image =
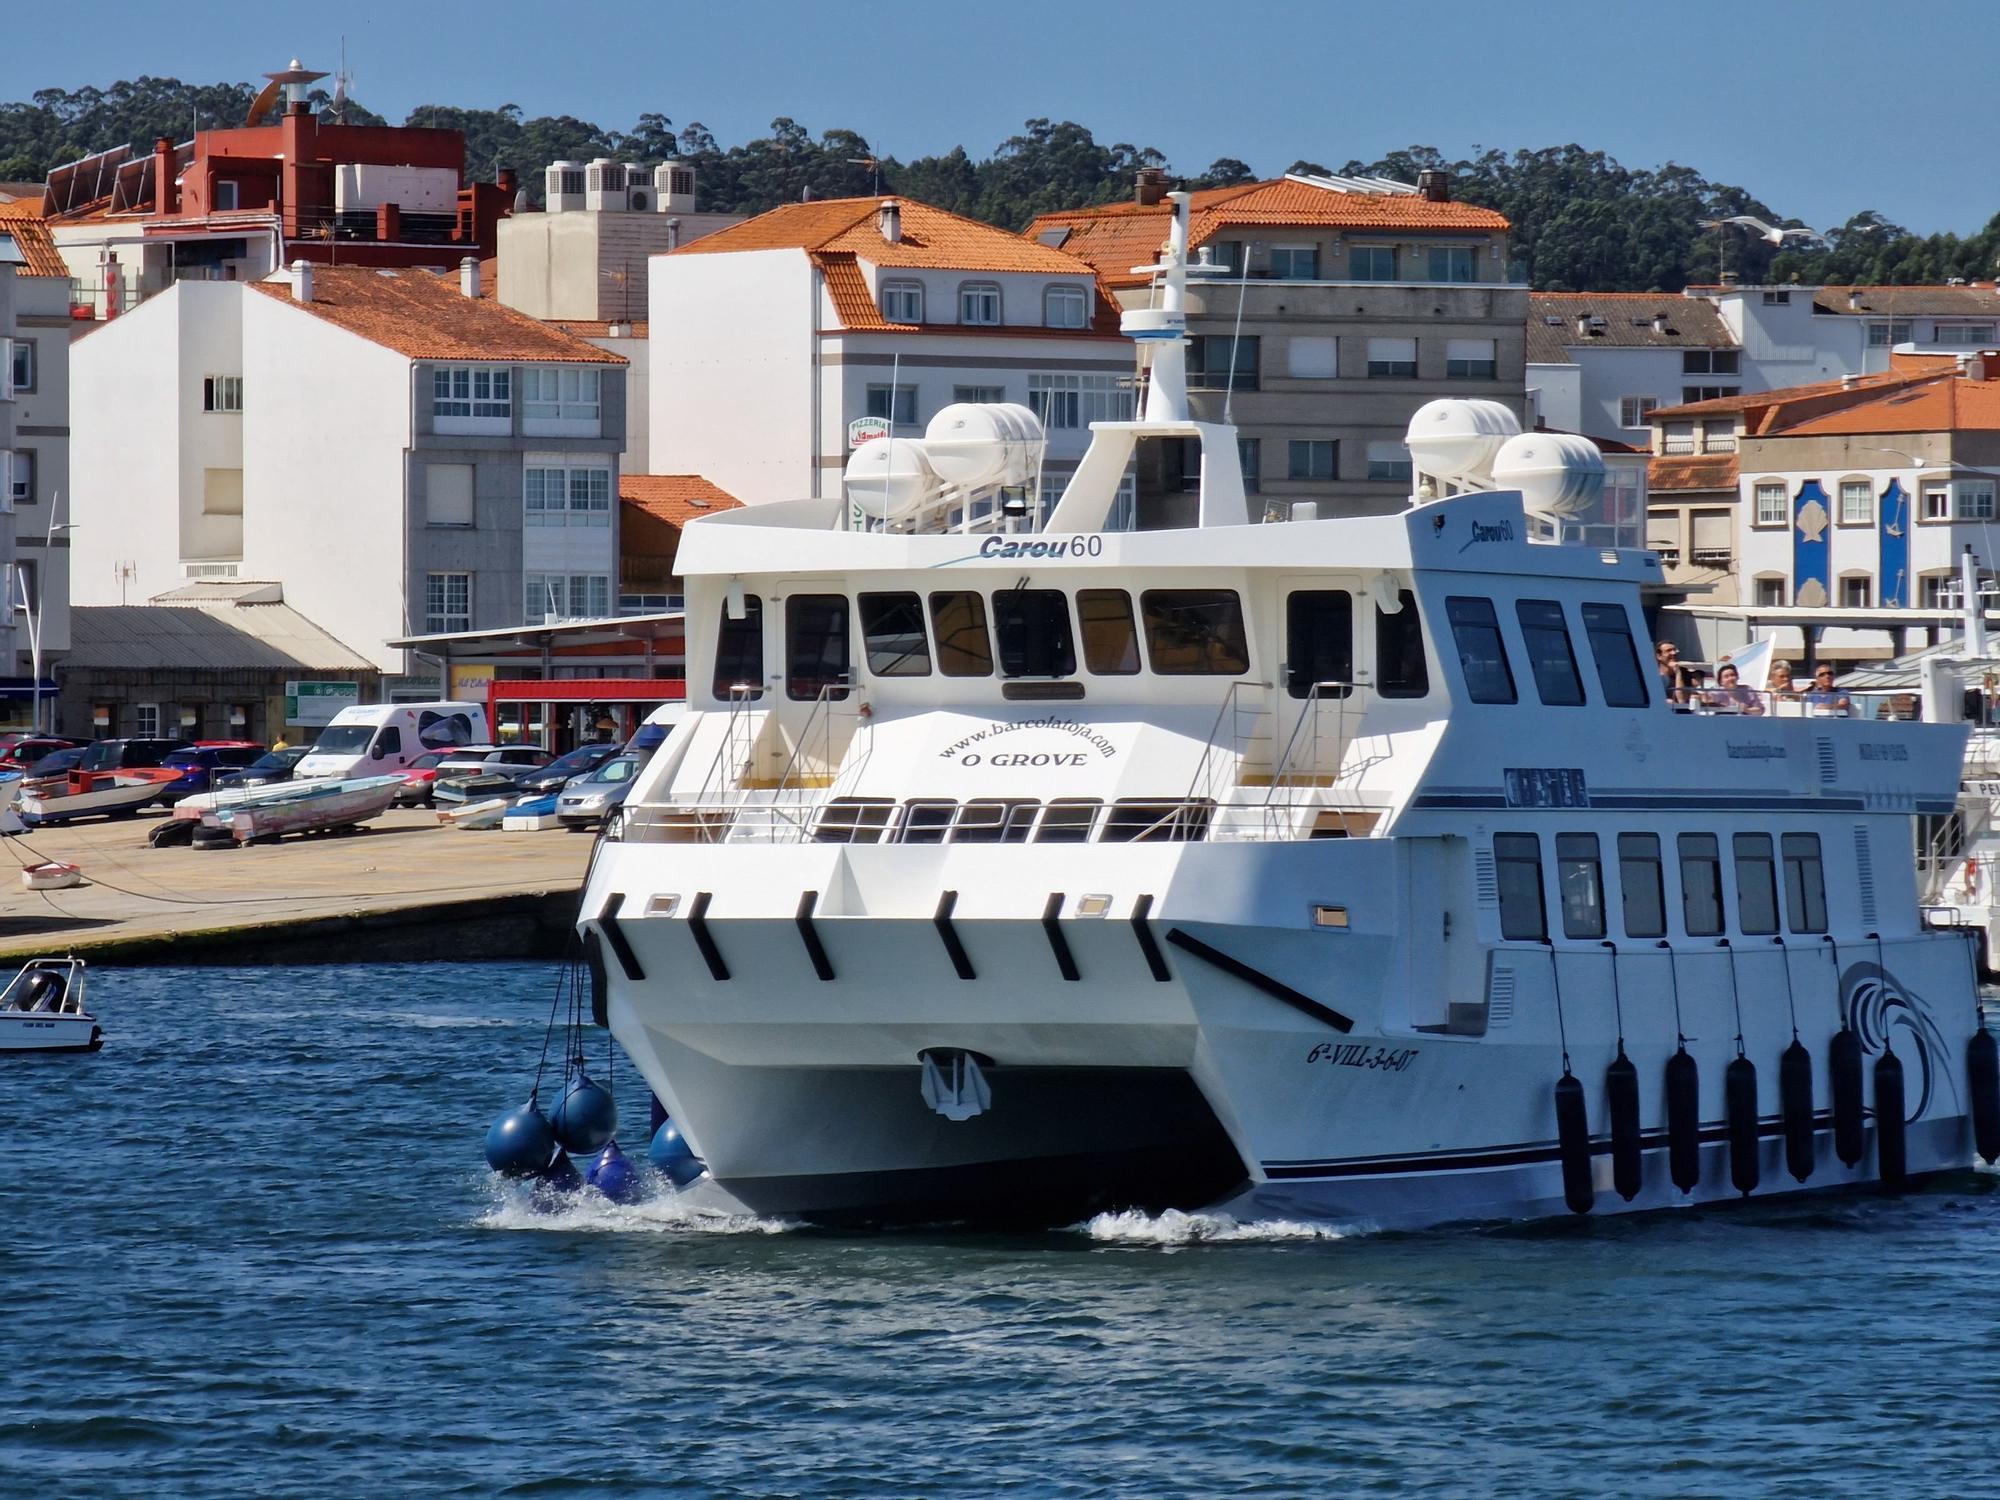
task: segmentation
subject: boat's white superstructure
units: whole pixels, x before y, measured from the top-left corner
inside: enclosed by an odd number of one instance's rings
[[[1645,661],[1641,586],[1661,576],[1651,553],[1576,542],[1590,459],[1461,402],[1428,414],[1414,431],[1419,501],[1399,516],[1254,522],[1231,428],[1186,418],[1179,315],[1186,204],[1160,269],[1162,305],[1127,316],[1153,356],[1141,419],[1105,424],[1045,528],[1031,531],[1011,488],[1034,459],[1007,425],[948,407],[924,444],[856,463],[848,496],[746,508],[699,521],[685,536],[689,725],[653,759],[593,865],[580,923],[604,970],[610,1026],[724,1191],[757,1211],[835,1218],[1055,1219],[1140,1204],[1399,1225],[1563,1212],[1565,1140],[1603,1211],[1769,1192],[1874,1181],[1897,1147],[1912,1175],[1970,1162],[1966,1049],[1978,1021],[1965,941],[1919,923],[1911,817],[1950,808],[1964,737],[1961,726],[1677,714]],[[1906,1071],[1907,1124],[1858,1154],[1832,1130],[1835,1034],[1855,1036],[1872,1071],[1891,1050]],[[1795,1037],[1810,1054],[1817,1114],[1786,1164],[1778,1062]],[[1666,1070],[1683,1047],[1699,1071],[1692,1151],[1695,1166],[1669,1166]],[[1639,1136],[1613,1153],[1605,1080],[1621,1055],[1637,1068]],[[1589,1146],[1559,1132],[1553,1090],[1566,1074],[1583,1083]],[[1753,1120],[1725,1100],[1725,1069],[1739,1057],[1757,1065]],[[1494,471],[1524,475],[1528,494],[1492,488]]]

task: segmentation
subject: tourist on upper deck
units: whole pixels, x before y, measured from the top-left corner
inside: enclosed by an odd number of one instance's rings
[[[1775,701],[1798,701],[1801,696],[1801,690],[1794,682],[1790,662],[1776,658],[1771,666],[1767,683],[1767,691]]]
[[[1819,716],[1848,716],[1852,711],[1851,699],[1834,686],[1834,670],[1830,665],[1822,664],[1815,668],[1812,687],[1804,696],[1804,701],[1810,711]]]
[[[1763,714],[1764,706],[1760,696],[1756,691],[1741,685],[1739,669],[1733,664],[1725,663],[1717,670],[1717,686],[1702,693],[1702,702],[1714,712],[1752,714]]]
[[[1690,702],[1691,684],[1687,669],[1680,665],[1678,648],[1669,641],[1656,642],[1656,665],[1667,701],[1672,705],[1685,706]]]

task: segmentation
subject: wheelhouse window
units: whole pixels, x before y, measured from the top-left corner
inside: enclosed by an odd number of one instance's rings
[[[984,600],[980,593],[968,592],[932,592],[929,599],[939,670],[944,676],[961,677],[992,676],[993,656]]]
[[[1517,701],[1517,692],[1491,600],[1455,595],[1446,599],[1446,610],[1469,699],[1481,704],[1511,704]]]
[[[1772,934],[1778,931],[1777,901],[1772,841],[1771,835],[1762,833],[1740,833],[1733,836],[1733,851],[1740,927],[1745,934]]]
[[[850,671],[849,608],[845,595],[794,594],[786,599],[786,672],[787,696],[796,701],[815,701],[823,695],[836,702],[847,698]]]
[[[1386,698],[1421,698],[1429,695],[1428,675],[1421,620],[1414,594],[1406,589],[1399,592],[1400,608],[1393,614],[1384,611],[1378,606],[1375,615],[1375,672],[1377,693]]]
[[[938,844],[944,842],[957,810],[956,802],[933,800],[913,800],[906,805],[900,841],[907,844]]]
[[[761,599],[754,595],[745,595],[742,618],[731,618],[726,602],[720,606],[717,652],[711,687],[714,697],[725,702],[753,700],[763,697],[764,663],[764,643]]]
[[[1620,833],[1617,844],[1623,931],[1630,938],[1662,938],[1666,933],[1664,888],[1660,840],[1658,835],[1647,833]]]
[[[952,843],[1023,843],[1029,840],[1039,807],[1036,801],[974,800],[963,804],[951,836]]]
[[[1044,293],[1044,322],[1046,327],[1064,329],[1083,329],[1088,323],[1088,299],[1082,287],[1069,284],[1057,284],[1048,286]]]
[[[1721,869],[1718,838],[1712,834],[1680,834],[1677,841],[1681,879],[1684,929],[1689,936],[1714,936],[1723,932]]]
[[[1547,706],[1582,706],[1586,701],[1562,607],[1556,600],[1517,600],[1516,613],[1540,701]]]
[[[1289,593],[1286,604],[1286,677],[1288,694],[1294,698],[1345,698],[1353,691],[1353,616],[1351,592],[1344,590],[1303,590]]]
[[[921,324],[924,320],[924,289],[921,282],[906,280],[891,280],[883,283],[880,290],[880,303],[883,316],[887,321],[908,324]]]
[[[1002,676],[1011,677],[1070,677],[1076,673],[1076,658],[1067,600],[1062,590],[1029,589],[995,591],[992,603]]]
[[[1500,906],[1502,938],[1509,940],[1541,942],[1548,937],[1539,840],[1535,834],[1501,833],[1493,836],[1493,850]]]
[[[1589,833],[1561,833],[1556,838],[1558,890],[1564,935],[1573,939],[1601,939],[1605,933],[1605,925],[1601,865],[1597,835]]]
[[[868,672],[877,677],[929,676],[932,670],[922,599],[915,592],[862,593],[858,599]]]
[[[1095,675],[1131,675],[1140,671],[1139,648],[1131,598],[1127,591],[1112,589],[1085,589],[1077,594],[1077,609],[1087,671]]]
[[[1645,707],[1651,702],[1646,678],[1642,670],[1626,611],[1622,606],[1602,603],[1585,603],[1580,608],[1604,701],[1608,707]]]
[[[964,325],[995,326],[1001,324],[1001,293],[998,284],[979,282],[967,282],[959,287],[959,322]]]
[[[1034,842],[1079,843],[1088,841],[1094,824],[1102,808],[1102,803],[1094,799],[1069,799],[1050,802],[1044,810],[1034,835]]]
[[[1101,842],[1166,842],[1199,841],[1204,837],[1213,811],[1212,804],[1170,801],[1129,800],[1114,802],[1105,816]]]
[[[1246,631],[1239,596],[1232,590],[1146,590],[1141,598],[1151,670],[1161,675],[1238,675],[1248,671],[1249,663]]]
[[[1818,835],[1810,833],[1788,833],[1781,836],[1781,850],[1784,866],[1786,914],[1789,930],[1796,934],[1825,933],[1828,929],[1823,867]]]

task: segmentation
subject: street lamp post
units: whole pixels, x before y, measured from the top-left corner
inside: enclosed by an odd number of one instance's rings
[[[32,730],[39,735],[43,728],[40,710],[42,698],[42,603],[47,587],[47,578],[38,576],[37,585],[31,598],[26,575],[17,562],[13,571],[21,609],[27,614],[31,649],[31,674]],[[59,523],[56,519],[60,504],[60,492],[52,495],[43,558],[45,570],[53,551],[53,539],[56,532],[76,530],[76,523]]]

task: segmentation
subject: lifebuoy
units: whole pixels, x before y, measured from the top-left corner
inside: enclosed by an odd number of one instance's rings
[[[1982,878],[1978,860],[1968,858],[1966,862],[1962,878],[1968,904],[1978,904],[1982,896]]]

